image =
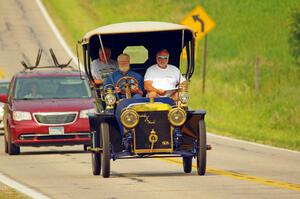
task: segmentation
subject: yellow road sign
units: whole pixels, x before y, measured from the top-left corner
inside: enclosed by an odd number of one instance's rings
[[[181,22],[181,24],[186,25],[190,27],[194,30],[196,35],[196,39],[200,39],[202,38],[210,31],[215,27],[215,23],[211,17],[210,19],[210,17],[201,6],[198,6],[188,14],[185,17]]]
[[[5,77],[5,73],[0,66],[0,79],[4,79]]]

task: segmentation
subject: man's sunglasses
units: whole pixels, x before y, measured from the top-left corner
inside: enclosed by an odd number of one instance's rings
[[[166,55],[167,56],[158,56],[158,59],[168,59],[170,57]]]

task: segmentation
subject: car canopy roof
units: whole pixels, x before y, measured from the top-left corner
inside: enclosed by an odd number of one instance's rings
[[[173,23],[165,22],[139,21],[141,22],[130,22],[118,23],[99,27],[86,33],[83,38],[83,43],[89,43],[89,42],[91,38],[92,37],[96,35],[105,35],[118,34],[135,33],[156,32],[185,30],[189,31],[193,36],[193,31],[190,27]]]
[[[190,27],[178,24],[166,22],[140,21],[138,22],[129,22],[119,23],[103,26],[90,31],[85,34],[81,41],[84,51],[84,61],[87,73],[89,77],[91,76],[90,71],[90,61],[94,60],[99,58],[99,50],[102,46],[111,48],[111,58],[117,61],[117,56],[122,53],[127,46],[142,46],[147,49],[148,59],[143,63],[135,64],[131,64],[131,68],[143,76],[147,68],[156,63],[156,53],[161,49],[167,49],[170,53],[169,63],[177,67],[180,67],[180,56],[183,48],[188,46],[188,62],[193,62],[194,56],[194,42],[195,38],[194,32]],[[193,74],[193,63],[188,63],[188,78]]]

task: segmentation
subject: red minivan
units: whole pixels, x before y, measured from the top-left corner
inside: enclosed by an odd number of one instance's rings
[[[11,81],[8,94],[0,94],[0,101],[5,103],[3,120],[4,124],[4,138],[5,152],[11,155],[15,155],[20,153],[20,146],[53,146],[76,145],[80,144],[87,145],[90,143],[90,139],[88,114],[95,111],[95,105],[89,85],[86,80],[81,77],[80,71],[58,69],[54,70],[33,70],[20,72],[14,75]]]

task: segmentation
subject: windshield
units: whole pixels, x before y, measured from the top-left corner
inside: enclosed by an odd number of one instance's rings
[[[24,78],[18,78],[16,81],[16,85],[14,91],[14,100],[40,99],[52,99],[75,98],[91,98],[91,93],[89,87],[86,80],[82,80],[79,76],[63,76],[59,77],[46,77]]]
[[[0,94],[7,93],[8,91],[9,86],[9,82],[0,82]]]

